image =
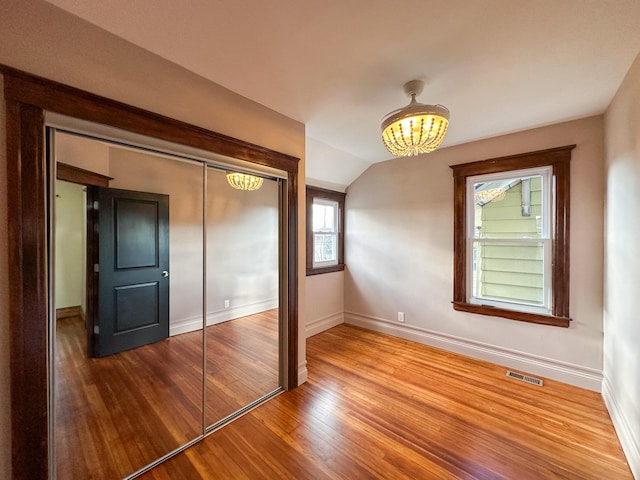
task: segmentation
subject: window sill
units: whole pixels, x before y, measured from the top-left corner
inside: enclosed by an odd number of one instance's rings
[[[524,312],[522,312],[495,307],[484,306],[462,302],[452,302],[454,310],[499,317],[520,321],[539,324],[568,328],[570,323],[570,319],[565,317],[561,317]]]
[[[306,276],[310,276],[315,275],[327,273],[339,271],[343,271],[345,264],[332,265],[334,266],[315,268],[307,268],[306,272]]]

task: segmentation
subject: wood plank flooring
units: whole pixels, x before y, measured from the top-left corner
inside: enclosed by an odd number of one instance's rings
[[[297,389],[278,396],[142,476],[144,480],[243,479],[536,479],[614,480],[632,478],[602,399],[599,394],[549,380],[541,388],[506,378],[504,368],[351,326],[342,325],[308,339],[307,346],[309,381]]]
[[[207,327],[207,344],[206,425],[211,425],[269,393],[274,391],[281,385],[278,368],[278,308],[215,325]]]
[[[203,433],[202,331],[198,331],[171,337],[166,340],[103,358],[86,358],[85,337],[82,319],[76,316],[57,321],[55,381],[55,452],[57,479],[119,479],[131,474]],[[207,424],[212,424],[277,388],[279,384],[278,371],[278,313],[277,309],[207,327],[207,347],[206,416]]]

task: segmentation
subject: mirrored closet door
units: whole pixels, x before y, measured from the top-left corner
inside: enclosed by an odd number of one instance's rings
[[[207,259],[207,326],[206,330],[205,423],[209,428],[242,410],[281,387],[279,353],[280,344],[279,285],[279,210],[280,182],[275,180],[212,168],[207,168],[207,213],[206,217]]]
[[[51,241],[53,245],[51,337],[53,426],[51,440],[56,477],[60,479],[117,479],[129,477],[202,437],[208,429],[219,427],[282,389],[282,324],[280,303],[283,180],[255,173],[251,189],[240,189],[226,178],[231,171],[224,163],[169,153],[50,128],[49,145],[56,178],[50,180],[53,207]]]

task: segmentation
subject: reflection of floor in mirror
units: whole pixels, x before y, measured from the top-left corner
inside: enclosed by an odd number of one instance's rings
[[[206,347],[207,353],[206,424],[211,425],[278,388],[280,384],[278,368],[278,309],[273,309],[268,311],[207,327]]]
[[[175,336],[160,342],[99,359],[86,358],[85,333],[81,317],[72,317],[58,320],[56,334],[55,447],[57,479],[112,479],[127,476],[202,433],[202,332],[198,331]],[[207,418],[216,421],[215,415],[225,416],[277,387],[277,309],[271,311],[207,327],[208,368],[216,372],[208,378],[207,397],[212,407],[207,410]]]
[[[540,387],[507,378],[503,367],[347,325],[340,325],[307,339],[308,382],[274,398],[141,476],[144,480],[242,479],[465,479],[572,480],[633,479],[600,394],[550,380]]]

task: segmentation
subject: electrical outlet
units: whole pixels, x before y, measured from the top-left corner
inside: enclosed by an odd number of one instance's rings
[[[405,316],[404,312],[398,312],[397,318],[398,322],[404,322],[405,320]]]
[[[224,302],[224,308],[226,309],[230,308],[230,303],[229,299],[225,299]]]

